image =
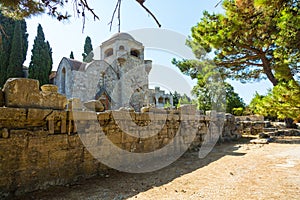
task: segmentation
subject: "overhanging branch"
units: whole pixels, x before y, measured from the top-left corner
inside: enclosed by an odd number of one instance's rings
[[[157,24],[160,29],[161,25],[158,20],[152,12],[146,7],[145,7],[143,3],[146,1],[144,0],[136,0],[146,11],[150,14]]]

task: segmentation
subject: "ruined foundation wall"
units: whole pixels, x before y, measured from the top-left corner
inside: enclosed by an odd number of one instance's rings
[[[97,113],[91,112],[76,112],[52,110],[0,107],[0,133],[0,194],[3,195],[10,192],[17,193],[21,193],[45,188],[51,185],[62,185],[103,173],[109,168],[104,165],[93,157],[89,152],[89,145],[101,145],[102,138],[96,135],[100,128],[108,139],[117,146],[126,151],[139,153],[146,152],[151,152],[161,148],[170,143],[176,134],[182,134],[176,145],[179,146],[191,139],[189,135],[178,131],[181,122],[178,114],[170,114],[162,127],[159,125],[154,126],[148,130],[158,134],[154,136],[143,139],[131,136],[121,130],[112,116],[112,112]],[[204,136],[207,132],[208,120],[203,116],[199,116],[198,122],[194,121],[184,122],[186,127],[197,126],[198,131],[191,148],[196,148],[200,146]],[[141,126],[149,124],[149,115],[145,113],[131,113],[131,117],[133,121]],[[130,123],[131,119],[126,118],[120,119],[126,114],[119,110],[119,116],[118,123]],[[111,150],[109,146],[101,148],[108,152]],[[81,116],[74,120],[73,114]],[[161,116],[158,114],[155,117],[158,121]],[[82,137],[85,137],[85,146],[82,142]],[[114,156],[113,151],[110,156]]]
[[[65,109],[66,99],[50,86],[44,87],[41,92],[35,80],[25,79],[10,79],[0,93],[0,198],[9,194],[17,194],[46,188],[52,185],[63,185],[72,183],[76,181],[97,175],[104,174],[109,168],[93,157],[89,151],[93,147],[101,146],[102,151],[109,152],[111,157],[116,156],[110,147],[104,145],[103,141],[106,137],[119,148],[128,152],[143,153],[151,152],[163,148],[170,143],[177,148],[192,145],[188,148],[199,148],[208,131],[208,125],[212,119],[208,116],[196,115],[184,116],[181,111],[168,111],[164,114],[158,113],[140,113],[120,111],[109,111],[97,113],[92,111],[73,111]],[[131,127],[132,123],[140,127],[150,127],[146,130],[154,135],[150,137],[142,138],[131,136],[120,127]],[[234,117],[227,114],[222,136],[227,137],[237,138],[238,134],[234,125]],[[196,136],[191,134],[189,130],[196,130]],[[174,149],[167,149],[171,154]],[[119,162],[120,158],[116,157],[115,161]],[[101,130],[104,135],[98,135]],[[174,140],[175,135],[179,137]]]

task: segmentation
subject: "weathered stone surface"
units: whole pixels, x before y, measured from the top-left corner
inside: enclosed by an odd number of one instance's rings
[[[68,99],[67,108],[67,110],[83,110],[84,108],[83,104],[79,98],[70,98],[72,99]]]
[[[120,110],[118,111],[129,112],[134,112],[134,109],[129,107],[122,107],[118,109]]]
[[[92,111],[99,112],[101,112],[105,110],[104,106],[103,105],[100,101],[96,100],[90,100],[92,101],[88,101],[84,103],[84,106],[88,109]]]
[[[235,117],[237,121],[264,121],[264,117],[259,115],[249,115],[247,116],[237,116]]]
[[[197,109],[196,110],[196,105],[190,104],[185,104],[187,105],[182,105],[177,109],[182,112],[182,111],[189,112],[189,111],[193,113],[191,114],[195,114]]]
[[[1,89],[0,87],[0,107],[4,106],[4,94],[2,90]]]
[[[58,91],[58,86],[49,84],[44,84],[46,85],[42,85],[41,88],[42,91],[45,92],[57,93]]]
[[[4,120],[8,120],[13,121],[15,120],[22,121],[26,120],[26,109],[20,108],[14,108],[0,107],[0,125],[3,119]]]
[[[41,92],[39,89],[39,83],[37,80],[21,78],[12,78],[7,80],[5,84],[3,89],[5,97],[5,106],[9,107],[28,108],[44,108],[61,110],[65,108],[66,102],[66,97],[60,94],[53,92]]]
[[[58,93],[55,93],[41,92],[42,100],[40,105],[38,105],[38,108],[54,109],[57,110],[64,110],[66,106],[67,102],[67,100],[65,96]]]
[[[53,111],[54,110],[48,109],[38,109],[30,108],[29,110],[28,108],[27,115],[27,120],[29,120],[33,122],[36,121],[45,121],[46,117],[50,115]]]
[[[150,107],[142,107],[141,109],[141,113],[145,113],[150,111]]]
[[[10,135],[8,130],[9,129],[5,128],[1,130],[0,131],[0,136],[2,136],[4,138],[9,138],[9,134]]]
[[[103,172],[108,168],[101,164],[88,153],[92,148],[108,152],[114,157],[116,163],[125,158],[116,155],[110,146],[104,143],[104,139],[108,139],[113,143],[124,150],[139,153],[151,152],[162,148],[166,145],[171,144],[171,147],[165,150],[169,154],[173,153],[175,148],[183,148],[191,144],[191,147],[201,147],[204,137],[207,133],[207,127],[210,121],[203,116],[194,117],[193,120],[182,121],[179,117],[180,113],[135,113],[130,110],[116,111],[109,111],[97,113],[93,111],[67,111],[47,109],[28,108],[14,108],[0,107],[0,196],[10,192],[21,193],[45,188],[50,185],[64,184],[68,184],[78,180],[78,177],[86,178]],[[233,138],[238,136],[230,125],[226,130],[228,133],[225,138]],[[142,138],[138,137],[141,132],[140,128],[147,131],[150,137]],[[194,140],[190,131],[192,128],[198,131]],[[231,117],[227,117],[225,124],[231,124]],[[99,135],[100,129],[106,135]],[[122,129],[121,125],[128,128],[126,131]],[[129,133],[135,133],[135,136],[130,135]],[[174,141],[175,136],[179,137]],[[138,130],[134,128],[140,126]],[[83,146],[83,138],[85,142]]]

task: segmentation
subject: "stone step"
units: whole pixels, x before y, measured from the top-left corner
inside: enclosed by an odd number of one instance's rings
[[[263,132],[274,132],[278,130],[277,128],[265,128],[264,127]]]
[[[250,140],[250,143],[253,144],[267,144],[274,141],[274,139],[272,138],[264,138],[262,139],[256,139]]]

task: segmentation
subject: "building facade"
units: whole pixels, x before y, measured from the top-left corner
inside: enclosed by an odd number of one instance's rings
[[[59,93],[64,94],[69,98],[79,98],[83,102],[96,99],[101,101],[107,110],[110,109],[117,109],[121,107],[131,107],[138,111],[144,106],[149,105],[149,103],[157,103],[160,108],[167,98],[166,95],[163,95],[164,101],[158,98],[154,100],[153,95],[153,91],[149,90],[148,77],[152,67],[152,60],[144,60],[144,48],[143,44],[137,41],[130,35],[126,33],[117,33],[109,39],[101,44],[100,49],[100,60],[94,60],[90,63],[86,63],[63,57],[60,63],[57,70],[54,82],[59,88]],[[161,92],[158,88],[157,92]]]

